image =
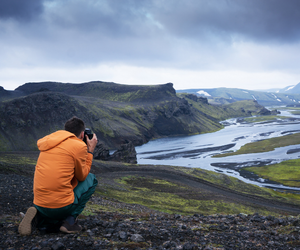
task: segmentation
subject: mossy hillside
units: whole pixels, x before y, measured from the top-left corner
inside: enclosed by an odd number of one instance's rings
[[[157,138],[164,136],[186,134],[191,134],[215,131],[222,127],[217,121],[211,120],[203,114],[197,113],[192,113],[186,114],[183,112],[191,112],[183,108],[181,102],[176,99],[172,99],[145,105],[135,105],[131,103],[114,102],[110,101],[109,105],[99,101],[92,104],[83,104],[87,108],[88,106],[90,111],[95,117],[95,121],[92,121],[92,126],[95,132],[99,131],[103,133],[104,137],[108,136],[112,139],[120,136],[124,138],[129,138],[135,142],[135,145],[141,144],[150,139]]]
[[[230,108],[236,111],[241,111],[245,113],[243,114],[249,116],[249,114],[251,115],[255,115],[263,113],[261,112],[265,113],[267,110],[265,107],[259,104],[254,100],[243,100],[239,101],[224,105],[225,108]]]
[[[0,153],[0,160],[2,163],[15,164],[34,165],[36,164],[37,154],[38,153],[32,152],[22,152],[21,154],[16,152],[11,152],[13,153]]]
[[[162,100],[162,96],[149,102],[149,98],[144,102],[126,102],[114,101],[88,96],[69,96],[65,94],[46,91],[39,92],[1,104],[0,109],[0,114],[3,118],[1,125],[0,136],[6,140],[0,145],[3,150],[37,150],[36,145],[36,141],[42,137],[50,133],[63,128],[65,121],[75,115],[81,118],[85,121],[87,127],[91,128],[98,138],[110,148],[116,148],[121,144],[127,141],[132,141],[134,145],[140,145],[152,139],[168,136],[196,134],[215,131],[223,127],[212,117],[189,106],[188,102],[182,99],[172,95],[173,88],[170,84],[156,87],[143,87],[141,91],[157,91],[162,89],[162,93],[167,92]],[[114,85],[116,93],[122,91],[123,86]],[[76,88],[75,86],[66,84],[67,89]],[[135,86],[136,92],[139,86]],[[125,87],[126,92],[129,88]]]
[[[294,159],[292,160],[284,161],[280,163],[259,167],[249,167],[243,169],[248,171],[253,172],[262,178],[277,182],[287,186],[300,187],[300,159]]]
[[[78,104],[78,103],[75,99],[68,96],[56,93],[39,93],[15,99],[9,102],[1,103],[0,108],[0,116],[2,120],[1,125],[0,133],[9,143],[9,150],[20,150],[24,151],[31,150],[37,150],[36,141],[46,135],[59,129],[64,129],[64,124],[66,120],[70,118],[75,114],[76,114],[86,120],[89,120],[88,113],[86,109]]]
[[[185,98],[192,106],[201,112],[207,115],[220,121],[230,118],[237,117],[243,117],[248,116],[255,115],[259,113],[263,110],[264,110],[264,107],[260,105],[256,102],[252,100],[250,100],[236,101],[236,102],[224,105],[213,105],[206,102],[200,101],[198,101],[202,99],[198,98],[198,99],[193,98],[191,99],[189,94],[183,93],[179,93],[178,96],[181,97]]]
[[[269,212],[263,209],[253,208],[239,204],[219,200],[213,200],[207,194],[203,193],[203,195],[192,191],[191,190],[187,191],[188,188],[184,186],[164,180],[142,177],[129,176],[115,180],[120,184],[122,188],[114,186],[109,186],[97,188],[97,194],[116,199],[122,202],[140,204],[152,209],[172,214],[177,213],[191,215],[196,213],[207,214],[232,214],[245,213],[250,214],[256,212],[263,214],[270,214]]]
[[[4,133],[0,133],[0,152],[2,151],[6,151],[10,150],[12,146],[10,142],[6,137]]]
[[[238,150],[236,152],[232,152],[223,154],[214,155],[213,157],[223,157],[241,154],[259,153],[268,152],[274,150],[275,148],[287,146],[300,144],[300,133],[294,133],[296,134],[292,134],[273,138],[263,140],[254,142],[248,143],[244,145]]]
[[[34,152],[34,151],[27,152],[23,151],[24,152],[0,152],[0,173],[9,174],[16,174],[28,176],[33,177],[33,175],[36,163],[38,156],[38,152]]]
[[[225,120],[226,119],[228,114],[225,111],[224,113],[224,109],[220,106],[211,105],[207,103],[198,101],[195,101],[195,99],[191,99],[189,98],[189,94],[183,93],[178,93],[177,96],[184,98],[195,108],[200,112],[207,115],[208,116],[210,116],[215,119],[219,121],[221,120]]]

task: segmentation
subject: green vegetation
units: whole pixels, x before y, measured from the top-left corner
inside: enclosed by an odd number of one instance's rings
[[[26,164],[34,165],[36,164],[36,160],[35,156],[33,159],[32,155],[27,156],[25,155],[26,153],[21,154],[21,155],[17,153],[0,153],[0,162],[4,163],[13,164],[21,164],[28,165]]]
[[[185,98],[192,106],[201,112],[218,120],[219,121],[235,117],[246,117],[253,115],[257,115],[263,113],[267,110],[262,106],[253,100],[243,100],[223,105],[212,105],[207,103],[205,98],[198,97],[192,96],[186,93],[178,93],[177,96]]]
[[[296,111],[291,111],[292,114],[296,115],[300,115],[300,111],[298,110]]]
[[[265,209],[227,201],[221,198],[218,194],[195,188],[182,184],[164,179],[151,177],[145,177],[133,175],[127,175],[123,177],[112,180],[101,180],[101,174],[98,176],[99,182],[95,195],[100,195],[108,201],[100,204],[96,204],[89,202],[84,211],[83,215],[87,216],[98,212],[105,211],[115,212],[128,214],[139,213],[139,210],[133,211],[125,206],[119,206],[117,202],[140,204],[155,210],[171,213],[192,214],[196,213],[207,214],[231,214],[244,213],[249,214],[257,212],[264,214],[270,214],[270,212]],[[167,166],[150,166],[155,170],[165,170],[188,175],[192,177],[196,177],[217,185],[243,193],[252,195],[253,194],[272,200],[285,202],[293,204],[300,205],[300,195],[288,193],[277,192],[271,189],[263,188],[243,182],[233,177],[218,173],[197,168],[190,168]],[[38,154],[37,152],[8,153],[0,152],[0,173],[15,173],[32,177]],[[286,176],[284,178],[292,180],[299,179],[299,172],[295,166],[299,165],[300,160],[295,160],[282,165],[282,169],[289,169],[288,173],[277,171],[276,170],[274,176]],[[113,168],[115,167],[127,169],[132,167],[137,168],[144,168],[148,166],[110,162],[104,162],[95,159],[93,169],[97,172],[97,167]],[[286,185],[295,185],[291,182],[282,182]],[[269,175],[274,170],[270,169]],[[250,168],[249,171],[255,171]]]
[[[186,168],[181,170],[185,172],[201,179],[203,179],[215,184],[234,190],[238,190],[240,192],[247,194],[254,194],[263,197],[267,199],[272,199],[281,201],[286,202],[298,204],[300,205],[300,195],[290,193],[286,193],[278,192],[268,188],[261,188],[261,187],[243,182],[236,178],[222,174],[211,171],[201,169],[193,168]]]
[[[133,210],[129,208],[127,210],[126,206],[122,206],[121,208],[117,206],[117,203],[112,202],[108,202],[104,204],[98,205],[100,204],[95,204],[90,201],[89,201],[83,211],[81,215],[85,216],[94,215],[98,212],[116,212],[122,214],[131,214],[140,213],[137,211]]]
[[[293,159],[295,160],[290,160],[286,161],[276,164],[260,167],[250,167],[244,168],[245,170],[253,172],[262,178],[277,182],[287,186],[300,187],[300,159]]]
[[[123,202],[140,204],[148,207],[152,209],[173,214],[174,213],[189,214],[189,215],[197,213],[206,214],[213,214],[218,213],[223,214],[252,213],[257,212],[257,209],[239,204],[227,202],[222,200],[214,200],[206,194],[196,192],[187,192],[187,187],[163,180],[152,178],[127,176],[116,180],[115,181],[121,184],[122,188],[113,186],[108,187],[108,186],[97,188],[97,194],[116,199]],[[267,214],[268,212],[263,210],[259,210],[260,213]]]
[[[284,119],[289,118],[285,116],[271,115],[267,115],[265,116],[259,116],[249,117],[242,119],[246,122],[252,123],[259,122],[270,122],[282,119]]]
[[[281,147],[300,144],[300,133],[295,133],[295,134],[278,137],[268,139],[260,141],[245,144],[245,145],[235,152],[226,153],[213,156],[214,157],[223,157],[241,154],[259,153],[272,151],[276,148]]]
[[[263,209],[258,209],[257,207],[245,206],[241,204],[228,202],[221,199],[215,195],[199,189],[195,190],[188,186],[178,184],[173,182],[151,177],[139,177],[129,175],[118,179],[113,183],[98,186],[97,193],[103,196],[115,199],[122,202],[140,204],[155,210],[171,213],[193,214],[194,213],[211,214],[218,213],[225,214],[248,213],[258,212],[262,214],[270,214],[270,211]],[[221,186],[247,194],[260,196],[267,199],[290,203],[300,205],[300,195],[291,193],[278,192],[267,188],[263,188],[243,182],[233,177],[218,173],[201,169],[168,166],[167,168],[176,171],[185,173]]]
[[[189,94],[185,93],[178,93],[177,96],[183,98],[184,98],[195,108],[202,113],[206,114],[209,118],[210,115],[212,118],[219,120],[218,121],[224,120],[228,118],[242,116],[243,114],[242,112],[238,112],[232,109],[224,109],[223,106],[213,105],[211,105],[205,102],[205,98],[203,101],[204,102],[194,100],[189,98]]]

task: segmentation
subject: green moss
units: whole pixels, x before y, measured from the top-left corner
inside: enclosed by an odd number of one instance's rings
[[[229,188],[233,190],[238,190],[239,192],[252,195],[253,194],[260,196],[267,199],[272,199],[284,202],[295,204],[300,204],[300,195],[298,194],[278,192],[268,188],[262,188],[256,185],[254,185],[243,182],[236,178],[228,176],[223,174],[205,170],[201,169],[193,168],[191,169],[187,168],[182,170],[183,171],[194,176],[224,187]],[[249,168],[242,168],[249,171],[253,171]],[[261,169],[258,166],[257,169]]]
[[[0,134],[0,151],[6,151],[10,149],[10,142]]]
[[[24,164],[22,165],[31,164],[36,164],[36,160],[31,157],[21,156],[18,154],[0,154],[0,160],[2,163],[15,164]]]
[[[290,112],[294,115],[300,115],[300,111],[299,110],[297,111],[292,111]]]
[[[202,196],[205,198],[197,199],[193,198],[191,194],[190,198],[185,197],[188,187],[180,185],[164,180],[153,178],[127,176],[116,180],[124,188],[109,186],[101,187],[97,189],[97,193],[106,196],[111,197],[120,201],[128,203],[139,204],[146,206],[152,209],[173,214],[173,213],[190,214],[200,213],[203,214],[213,214],[217,213],[222,214],[253,213],[259,210],[256,208],[248,207],[240,204],[232,203],[221,200],[219,201],[210,199],[210,197]],[[263,214],[268,214],[269,212],[262,209],[258,211]]]
[[[122,214],[133,214],[138,213],[138,212],[129,208],[127,210],[125,206],[120,208],[121,207],[114,206],[114,203],[106,203],[102,205],[96,204],[89,201],[86,205],[82,213],[83,216],[95,215],[99,212],[116,212]]]
[[[263,178],[266,179],[280,183],[284,185],[289,186],[300,187],[300,159],[293,159],[295,160],[290,160],[282,162],[277,164],[260,167],[249,167],[245,168],[245,170],[253,172]]]
[[[295,134],[278,137],[259,141],[245,144],[240,149],[235,152],[228,153],[216,155],[212,156],[214,157],[223,157],[242,154],[257,153],[267,152],[272,151],[276,148],[281,147],[300,144],[300,133],[295,133]]]
[[[289,117],[283,116],[271,115],[267,115],[265,116],[260,116],[250,117],[244,118],[244,121],[251,123],[260,122],[271,121],[269,122],[274,121],[281,119],[285,119]]]

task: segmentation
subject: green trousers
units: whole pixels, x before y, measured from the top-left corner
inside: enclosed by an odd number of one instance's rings
[[[73,216],[75,219],[82,212],[86,204],[94,192],[98,182],[94,174],[89,173],[87,177],[83,182],[79,182],[77,186],[75,187],[74,192],[74,196],[75,198],[73,203],[67,206],[59,208],[51,209],[53,208],[46,208],[34,205],[38,211],[38,227],[42,227],[59,223],[65,219],[69,216]]]

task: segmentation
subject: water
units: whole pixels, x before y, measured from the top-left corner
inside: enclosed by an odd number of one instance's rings
[[[259,178],[255,175],[246,175],[244,171],[240,171],[242,167],[249,166],[259,166],[276,163],[290,159],[295,159],[300,157],[300,145],[295,145],[278,148],[271,152],[239,155],[217,158],[213,158],[210,156],[228,151],[235,151],[247,143],[279,136],[300,132],[300,116],[294,115],[287,111],[281,111],[281,116],[288,116],[288,119],[282,119],[272,122],[250,123],[239,122],[239,119],[230,119],[223,122],[227,124],[225,128],[216,132],[191,136],[173,137],[158,139],[138,147],[136,147],[138,164],[166,165],[179,166],[194,168],[200,168],[223,173],[237,178],[243,181],[257,185],[277,189],[287,189],[300,190],[300,189],[288,187]]]

